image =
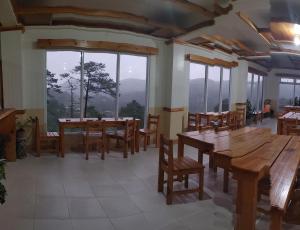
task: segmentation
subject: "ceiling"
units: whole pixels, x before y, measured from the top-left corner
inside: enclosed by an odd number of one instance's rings
[[[192,44],[214,50],[219,50],[226,53],[236,53],[240,58],[255,62],[269,69],[274,68],[300,69],[300,48],[294,44],[295,33],[294,28],[294,23],[300,23],[300,0],[294,0],[164,0],[58,0],[0,0],[0,31],[18,29],[22,29],[26,26],[49,25],[71,25],[100,28],[107,28],[134,32]]]

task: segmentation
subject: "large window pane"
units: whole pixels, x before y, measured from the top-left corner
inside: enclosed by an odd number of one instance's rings
[[[252,108],[256,110],[257,109],[257,105],[258,97],[257,99],[258,93],[258,86],[259,76],[255,74],[253,76],[252,91],[252,96],[251,100]]]
[[[147,57],[130,55],[120,55],[120,77],[119,90],[120,94],[119,101],[119,117],[133,117],[141,119],[142,121],[144,120],[146,101],[146,92],[147,70]],[[143,121],[141,125],[143,125]]]
[[[253,74],[252,73],[248,73],[247,84],[247,98],[251,103],[251,96],[252,82],[252,78]]]
[[[264,77],[260,76],[259,81],[258,97],[258,110],[261,111],[263,107],[263,78]]]
[[[213,67],[209,66],[208,71],[207,91],[207,112],[219,112],[219,103],[220,85],[220,67],[215,66]]]
[[[230,69],[224,68],[223,69],[222,89],[222,111],[229,111],[229,107],[230,91]]]
[[[205,85],[205,65],[192,63],[190,65],[189,87],[189,110],[191,113],[204,112],[205,112],[205,94],[204,96],[205,90],[204,91]]]
[[[293,97],[294,85],[292,84],[280,84],[279,89],[279,108],[281,108],[286,105],[292,105],[293,103]]]
[[[80,65],[81,52],[65,51],[60,51],[58,52],[47,52],[47,73],[46,77],[47,81],[47,121],[48,131],[58,131],[58,126],[57,119],[65,117],[67,118],[72,117],[80,117],[80,72],[74,71],[77,66],[81,66]]]
[[[105,117],[115,117],[116,86],[117,54],[103,53],[94,53],[84,53],[84,70],[83,93],[83,102],[84,106],[83,117],[96,117],[100,116]]]

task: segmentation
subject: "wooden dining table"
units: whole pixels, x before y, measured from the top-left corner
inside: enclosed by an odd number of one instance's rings
[[[178,153],[179,157],[184,155],[184,145],[188,145],[198,149],[198,155],[208,154],[210,158],[210,168],[217,170],[218,167],[224,169],[223,191],[228,193],[229,173],[231,170],[231,163],[232,159],[238,158],[243,156],[253,151],[265,143],[270,139],[271,135],[271,129],[265,128],[245,127],[240,129],[231,131],[223,131],[217,132],[213,131],[199,132],[197,134],[197,131],[178,134]],[[202,159],[202,156],[198,156],[199,159]]]
[[[282,230],[282,221],[285,214],[293,192],[300,161],[300,137],[296,136],[278,135],[272,135],[271,140],[254,151],[240,158],[234,159],[232,162],[233,177],[237,180],[236,216],[235,226],[235,230],[254,230],[256,225],[257,210],[257,205],[259,198],[259,188],[262,183],[268,186],[267,193],[269,197],[270,209],[263,211],[271,216],[269,230]]]
[[[59,127],[59,136],[60,156],[64,158],[65,150],[64,145],[65,137],[65,129],[72,129],[77,128],[84,129],[86,126],[87,121],[95,121],[99,119],[97,118],[60,118],[58,119]],[[118,127],[118,122],[120,127],[124,121],[134,119],[131,117],[124,117],[122,118],[117,118],[119,119],[111,118],[103,118],[100,120],[104,120],[106,125],[109,129],[110,125],[113,125],[110,127]],[[137,128],[135,132],[135,151],[139,153],[139,128]],[[136,125],[135,127],[140,127],[140,119],[135,119]]]
[[[285,129],[288,122],[293,122],[297,120],[300,120],[300,112],[290,112],[286,113],[280,117],[278,117],[277,122],[277,134],[282,135],[282,134],[286,134],[286,129]]]

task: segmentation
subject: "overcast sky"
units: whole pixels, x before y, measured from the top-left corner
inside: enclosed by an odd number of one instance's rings
[[[74,67],[80,63],[80,52],[68,51],[47,51],[47,69],[58,76],[63,73],[70,72]],[[122,80],[132,78],[146,80],[147,66],[147,58],[145,57],[130,55],[123,55],[123,53],[120,57],[120,79]],[[116,79],[117,54],[107,53],[90,53],[86,52],[84,55],[85,59],[85,63],[91,61],[104,63],[106,66],[106,70],[110,75],[111,78]]]

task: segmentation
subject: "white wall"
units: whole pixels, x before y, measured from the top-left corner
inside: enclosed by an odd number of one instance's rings
[[[213,58],[217,58],[229,61],[237,61],[240,65],[232,70],[231,97],[231,103],[241,102],[245,102],[246,98],[246,90],[248,66],[248,61],[238,60],[237,55],[231,55],[218,51],[213,51],[191,45],[186,45],[174,44],[166,45],[165,40],[123,31],[116,31],[105,29],[101,29],[81,28],[69,26],[60,26],[56,27],[26,27],[25,33],[18,32],[3,32],[1,35],[1,40],[3,63],[4,87],[5,106],[29,109],[37,109],[45,108],[46,97],[45,82],[46,51],[35,48],[35,42],[39,39],[64,39],[69,38],[81,40],[96,40],[120,42],[155,47],[159,49],[159,54],[150,57],[150,84],[149,107],[154,108],[169,107],[173,108],[182,107],[188,108],[189,82],[189,63],[185,58],[186,54],[193,54]]]

